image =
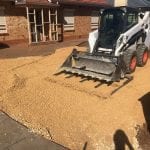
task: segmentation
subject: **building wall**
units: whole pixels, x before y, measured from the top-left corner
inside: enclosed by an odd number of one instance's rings
[[[71,6],[63,6],[59,9],[58,18],[58,23],[60,24],[59,29],[61,34],[60,35],[60,42],[62,38],[62,40],[79,38],[86,37],[88,37],[89,32],[91,32],[91,16],[92,10],[96,10],[96,8],[87,7]],[[11,2],[0,2],[0,6],[4,6],[5,8],[5,12],[7,28],[7,34],[0,34],[0,42],[3,41],[3,42],[16,41],[28,41],[28,26],[26,14],[26,9],[22,7],[17,7]],[[75,25],[75,30],[73,31],[63,31],[63,9],[65,9],[66,8],[70,8],[75,10],[75,22],[74,27]],[[62,32],[61,30],[62,28]]]
[[[64,7],[64,9],[66,8],[70,8],[75,9],[75,14],[74,12],[75,16],[74,15],[75,19],[75,24],[74,22],[75,30],[73,31],[64,31],[63,35],[64,37],[64,39],[80,38],[84,37],[88,37],[89,33],[90,31],[91,33],[91,14],[93,10],[97,10],[97,11],[100,9],[88,7]]]
[[[81,35],[87,35],[91,30],[91,10],[89,11],[88,9],[84,8],[78,8],[80,9],[76,9],[75,14],[75,34],[80,36]]]
[[[5,12],[7,28],[7,33],[5,34],[0,34],[0,41],[26,41],[28,38],[28,29],[26,16],[26,12],[25,8],[16,8],[12,2],[0,2],[0,6],[3,7],[4,5],[5,9]]]

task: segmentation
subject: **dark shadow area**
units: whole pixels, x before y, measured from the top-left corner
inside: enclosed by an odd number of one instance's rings
[[[148,93],[139,99],[139,100],[141,103],[143,110],[143,112],[147,126],[147,129],[150,134],[150,92]]]
[[[147,123],[145,123],[141,126],[137,126],[136,128],[137,132],[137,136],[136,137],[138,142],[141,149],[145,150],[149,150],[150,148],[150,92],[148,92],[148,93],[144,95],[144,96],[139,99],[139,100],[141,104],[143,109],[143,113],[145,118],[145,122]]]
[[[111,92],[111,95],[115,94],[117,92],[122,88],[128,84],[133,80],[133,76],[126,76],[125,78],[127,79],[123,84]]]
[[[114,142],[115,146],[115,150],[125,150],[126,149],[126,145],[127,146],[129,150],[134,150],[134,149],[129,140],[127,136],[123,130],[120,129],[116,131],[113,137]]]
[[[4,44],[2,42],[2,46],[0,42],[0,59],[11,58],[27,57],[32,56],[47,56],[55,53],[56,50],[62,48],[73,46],[77,46],[79,43],[83,43],[81,42],[86,40],[84,39],[79,39],[77,40],[71,40],[63,42],[58,43],[58,42],[46,44],[41,45],[43,44],[31,45],[30,47],[27,43],[17,44],[19,45],[14,45],[10,47],[8,46],[10,45]]]
[[[86,141],[83,147],[83,150],[87,150],[88,141],[87,143]]]
[[[139,145],[139,148],[143,150],[149,150],[150,148],[150,135],[147,129],[147,125],[145,124],[141,125],[143,126],[138,126],[136,127],[137,133],[136,137]]]
[[[47,46],[32,46],[28,47],[27,45],[23,44],[24,45],[19,45],[10,47],[10,48],[8,47],[7,49],[3,48],[0,51],[0,59],[11,58],[15,58],[13,59],[17,58],[22,57],[39,56],[45,56],[50,55],[54,53],[55,53],[56,49],[54,48],[55,49],[50,48]]]
[[[89,47],[89,45],[88,41],[84,41],[80,43],[76,46],[83,47]]]
[[[93,87],[96,88],[94,89],[99,88],[104,85],[107,85],[108,87],[113,86],[113,83],[117,83],[117,81],[110,81],[108,82],[104,80],[96,79],[98,78],[93,78],[89,76],[87,76],[81,75],[77,73],[72,73],[64,71],[66,70],[61,70],[61,68],[60,66],[59,70],[53,75],[58,76],[62,74],[67,76],[64,78],[69,79],[76,77],[78,77],[82,80],[78,81],[83,84],[84,82],[89,81],[95,82],[97,84]],[[127,76],[123,79],[121,80],[125,81],[119,85],[119,84],[116,86],[115,87],[110,93],[110,96],[114,95],[115,93],[119,92],[119,90],[123,88],[133,80],[133,76]]]
[[[1,43],[0,41],[0,49],[3,49],[11,47],[7,44],[5,43]]]

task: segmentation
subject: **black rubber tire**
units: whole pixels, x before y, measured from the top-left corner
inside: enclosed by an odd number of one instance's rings
[[[138,66],[142,67],[145,66],[148,60],[148,56],[147,57],[146,61],[143,60],[144,54],[147,53],[147,55],[149,55],[149,53],[148,49],[144,44],[140,44],[139,46],[138,44],[137,51],[137,62]]]
[[[126,68],[126,73],[130,74],[134,72],[135,72],[137,64],[137,58],[137,54],[135,50],[127,50],[124,54],[124,61]],[[136,59],[136,63],[134,68],[131,68],[131,63],[133,58],[135,58]]]

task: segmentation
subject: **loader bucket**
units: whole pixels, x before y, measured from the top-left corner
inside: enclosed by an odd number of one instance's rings
[[[81,52],[74,50],[73,51],[69,57],[66,60],[61,67],[59,71],[60,72],[70,73],[75,74],[89,78],[89,77],[94,79],[103,80],[108,82],[115,81],[119,81],[121,77],[121,70],[119,66],[113,60],[109,58],[105,59],[103,57],[99,56],[92,55],[86,52]]]

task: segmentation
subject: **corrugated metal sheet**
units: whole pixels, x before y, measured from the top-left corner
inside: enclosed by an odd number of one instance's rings
[[[27,4],[31,4],[44,5],[51,5],[56,4],[57,1],[61,4],[79,5],[93,5],[99,7],[104,7],[113,6],[117,7],[121,6],[134,7],[134,8],[137,7],[150,7],[150,0],[52,0],[52,2],[48,2],[48,0],[17,0],[20,1],[26,1]]]
[[[57,3],[57,2],[58,1],[58,3],[63,4],[79,5],[93,5],[98,7],[103,6],[103,7],[108,6],[110,6],[112,4],[113,0],[52,0],[51,1],[50,3],[48,0],[15,0],[16,4],[27,4],[42,5],[53,5]]]
[[[86,4],[84,5],[89,4],[87,5],[91,4],[91,5],[93,4],[99,6],[110,6],[117,7],[121,6],[134,7],[134,8],[139,7],[150,7],[150,0],[57,0],[61,3],[68,4]]]
[[[132,7],[150,7],[150,0],[128,0],[127,6]]]
[[[57,0],[60,2],[58,3],[65,4],[71,4],[78,5],[76,4],[81,5],[88,5],[103,6],[112,6],[113,4],[113,0]]]

